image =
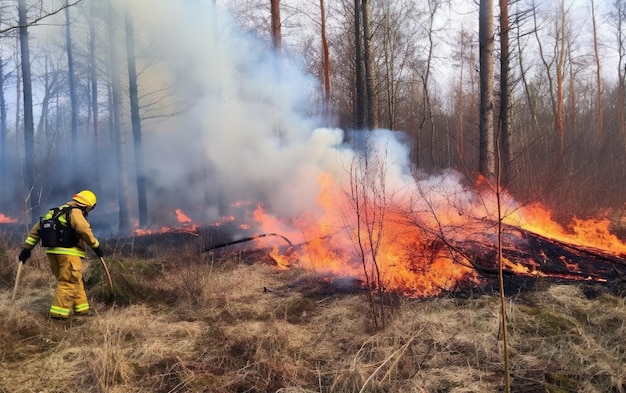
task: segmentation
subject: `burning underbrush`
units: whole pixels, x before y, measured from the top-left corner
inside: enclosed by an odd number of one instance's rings
[[[459,181],[450,182],[446,177],[420,185],[418,189],[383,197],[371,190],[347,189],[337,186],[330,177],[321,177],[317,211],[304,213],[296,218],[281,219],[267,212],[261,203],[245,214],[225,216],[212,225],[197,224],[181,210],[175,210],[180,224],[155,230],[139,229],[132,237],[107,239],[106,248],[121,255],[153,258],[164,252],[189,248],[205,258],[231,256],[258,261],[262,260],[281,269],[303,269],[327,282],[352,283],[366,289],[416,298],[434,297],[452,293],[458,296],[493,291],[499,272],[498,247],[502,256],[502,269],[507,278],[507,290],[514,292],[532,286],[537,279],[559,282],[586,282],[606,285],[621,293],[626,273],[626,244],[611,231],[609,219],[573,219],[568,225],[560,225],[552,219],[549,211],[539,204],[519,205],[503,192],[498,209],[492,193],[458,186]]]
[[[569,225],[558,225],[541,205],[520,206],[504,194],[498,202],[492,194],[450,184],[448,177],[422,182],[415,189],[383,194],[361,187],[371,182],[355,181],[346,189],[321,176],[317,210],[288,219],[269,213],[271,206],[254,205],[247,215],[226,215],[210,225],[192,218],[193,212],[176,210],[177,225],[137,230],[133,236],[102,239],[115,291],[109,291],[98,260],[86,266],[85,281],[93,308],[92,316],[59,324],[45,318],[54,286],[42,249],[38,248],[26,267],[16,302],[9,301],[19,243],[4,235],[0,256],[2,339],[0,386],[1,391],[168,392],[263,392],[300,393],[501,391],[504,382],[498,286],[498,250],[500,245],[505,284],[512,392],[623,392],[626,388],[624,276],[626,272],[626,245],[609,230],[609,219],[572,220]]]
[[[502,189],[498,193],[484,180],[474,183],[468,182],[457,172],[450,170],[435,176],[388,174],[389,168],[385,162],[372,161],[366,164],[354,161],[343,178],[322,172],[317,179],[318,191],[315,205],[294,215],[280,215],[277,206],[237,201],[210,220],[206,219],[207,207],[171,209],[170,224],[136,229],[131,236],[100,237],[108,254],[128,257],[157,258],[164,253],[174,252],[180,259],[236,257],[240,259],[263,260],[279,269],[302,269],[326,282],[351,283],[366,290],[415,298],[425,298],[451,294],[463,295],[492,291],[500,269],[507,275],[507,290],[514,291],[532,286],[537,278],[556,282],[589,282],[615,287],[618,294],[626,273],[626,244],[612,232],[609,216],[585,219],[575,218],[564,224],[557,223],[547,208],[537,203],[521,205]],[[4,215],[3,228],[20,228],[20,224]],[[5,238],[17,246],[23,239],[14,231]],[[159,216],[167,218],[166,212],[161,211]]]

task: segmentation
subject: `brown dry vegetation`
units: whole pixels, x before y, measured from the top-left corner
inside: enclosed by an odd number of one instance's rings
[[[349,392],[493,392],[503,390],[503,364],[499,325],[499,299],[495,294],[467,299],[449,297],[424,300],[401,298],[386,308],[390,315],[388,324],[382,331],[374,331],[366,293],[327,287],[309,271],[280,270],[264,261],[240,256],[217,258],[188,250],[179,250],[161,258],[111,257],[106,258],[118,291],[114,302],[110,302],[97,259],[87,263],[85,275],[93,309],[91,315],[60,322],[47,319],[47,311],[55,283],[40,247],[25,267],[16,302],[11,302],[17,250],[0,247],[0,343],[0,392],[218,392],[278,392],[282,393]],[[577,285],[542,285],[507,299],[513,392],[624,392],[626,388],[626,309],[624,299],[607,293],[604,289]]]

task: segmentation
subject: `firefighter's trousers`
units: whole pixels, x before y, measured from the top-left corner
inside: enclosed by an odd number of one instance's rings
[[[79,256],[55,254],[47,254],[51,268],[58,281],[54,297],[53,302],[50,308],[50,316],[57,318],[68,318],[72,312],[79,314],[86,314],[89,310],[89,306],[82,277],[82,260]]]

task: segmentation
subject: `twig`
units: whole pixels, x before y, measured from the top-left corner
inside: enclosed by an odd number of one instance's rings
[[[399,353],[404,353],[415,338],[417,334],[415,334],[401,347],[395,351],[383,361],[381,365],[374,370],[374,371],[367,379],[358,393],[363,393],[365,388],[373,377],[391,360]],[[386,373],[383,380],[389,375]]]

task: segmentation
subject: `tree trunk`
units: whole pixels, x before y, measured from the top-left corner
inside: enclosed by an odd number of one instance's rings
[[[517,57],[521,82],[524,90],[524,94],[526,98],[529,113],[532,119],[532,123],[537,130],[541,129],[540,128],[536,107],[535,100],[531,91],[527,75],[527,70],[524,66],[524,60],[522,40],[522,36],[519,24],[516,24],[516,32],[515,37],[518,49],[518,53]]]
[[[510,174],[511,160],[511,135],[509,127],[510,123],[510,100],[509,77],[510,63],[509,40],[508,0],[499,0],[500,8],[500,43],[501,47],[500,72],[500,123],[501,127],[500,136],[500,155],[499,153],[500,161],[501,174],[500,178],[504,186],[507,186],[511,178]]]
[[[34,198],[33,192],[35,191],[35,168],[34,145],[34,134],[33,103],[29,51],[27,11],[26,6],[26,0],[18,0],[19,33],[21,54],[21,65],[23,92],[24,128],[25,161],[24,164],[24,184],[27,194],[27,204],[30,209],[26,213],[25,222],[32,222],[32,217],[37,217],[37,212],[38,200]]]
[[[428,133],[430,137],[430,144],[428,157],[429,161],[428,165],[435,166],[435,128],[429,87],[430,83],[430,75],[434,50],[435,45],[433,36],[434,32],[434,22],[436,13],[439,5],[437,1],[429,1],[429,17],[428,40],[427,58],[425,71],[422,80],[422,85],[424,97],[424,105],[423,109],[425,120],[428,127]]]
[[[15,62],[16,81],[15,86],[15,103],[16,107],[15,114],[15,119],[16,141],[19,147],[19,130],[21,129],[20,120],[21,107],[22,85],[22,75],[20,65],[21,64],[19,56],[14,56]],[[20,34],[16,34],[16,43],[15,52],[17,53],[20,49]]]
[[[476,89],[474,66],[476,58],[474,42],[476,38],[463,29],[457,34],[457,49],[453,52],[453,56],[458,60],[459,66],[456,104],[457,146],[456,146],[459,162],[465,165],[466,159],[465,132],[466,124],[472,122],[465,119],[469,111],[475,117],[479,113],[476,105],[478,94],[475,94]],[[465,85],[469,83],[470,91],[466,92]]]
[[[553,68],[553,59],[547,59],[543,46],[542,39],[539,34],[541,28],[537,19],[537,7],[534,0],[533,1],[532,9],[533,25],[533,33],[536,39],[540,58],[545,70],[545,76],[547,80],[547,86],[549,91],[551,108],[553,116],[554,125],[551,132],[556,132],[557,100],[555,96],[555,87],[554,78],[552,74]],[[541,108],[539,105],[535,108],[535,114],[540,113]],[[554,53],[558,53],[558,45],[555,45]],[[545,146],[546,149],[554,149],[550,146]],[[538,118],[537,120],[536,125],[541,125]],[[555,160],[555,164],[560,158]],[[544,139],[547,141],[551,141],[546,138]]]
[[[58,72],[50,72],[48,69],[48,55],[46,55],[45,66],[45,72],[43,84],[43,95],[41,101],[41,114],[36,128],[37,134],[42,134],[44,133],[49,134],[49,111],[50,103],[55,96],[58,98],[58,82],[60,75]]]
[[[360,131],[365,128],[366,121],[364,75],[362,48],[361,9],[360,4],[361,0],[354,0],[354,20],[355,58],[355,84],[356,88],[355,95],[355,128]]]
[[[326,124],[330,124],[331,110],[330,101],[331,103],[330,68],[329,48],[326,33],[326,22],[324,0],[320,0],[321,22],[321,33],[322,49],[323,59],[324,81],[324,113]]]
[[[556,68],[556,81],[557,85],[556,102],[556,108],[555,125],[558,137],[558,145],[559,157],[562,157],[564,146],[564,80],[566,47],[565,30],[565,0],[560,0],[560,6],[561,20],[557,43],[558,52],[558,56]]]
[[[96,16],[95,1],[89,1],[89,8],[90,13],[89,26],[89,66],[91,89],[91,109],[93,116],[92,120],[93,136],[93,146],[92,151],[95,158],[92,169],[95,174],[95,188],[99,194],[103,187],[100,182],[101,176],[101,170],[100,163],[102,158],[101,153],[99,123],[98,87],[98,78],[96,58],[96,30],[95,26]]]
[[[599,54],[599,47],[598,42],[596,20],[595,9],[595,5],[594,0],[591,0],[592,23],[593,29],[594,55],[596,64],[597,96],[597,117],[598,135],[601,142],[604,137],[603,118],[603,98],[602,85],[601,64],[601,60]]]
[[[8,150],[6,145],[7,141],[7,112],[5,98],[5,89],[4,66],[4,61],[0,56],[0,184],[7,185],[8,176],[7,175],[7,161],[6,159]],[[9,195],[7,187],[5,186],[0,189],[0,203],[3,203]]]
[[[573,135],[577,135],[577,116],[578,112],[577,103],[576,81],[575,77],[577,72],[573,66],[574,62],[572,57],[573,49],[570,42],[568,40],[568,47],[566,51],[568,60],[570,66],[568,67],[569,73],[569,120],[568,118],[569,123],[567,128],[569,132]],[[601,141],[602,140],[598,139],[598,145],[601,145]],[[565,123],[564,126],[565,129]]]
[[[367,123],[368,129],[373,129],[378,128],[378,100],[376,86],[376,73],[371,29],[370,12],[370,4],[369,0],[362,0],[362,17],[363,25],[364,49],[366,82],[367,110]]]
[[[79,169],[77,156],[79,151],[77,129],[77,115],[78,111],[77,106],[77,100],[75,88],[74,67],[72,45],[70,23],[71,25],[69,9],[66,1],[66,6],[64,10],[66,22],[65,30],[66,36],[66,48],[68,67],[68,82],[70,102],[71,132],[70,157],[69,155],[70,163],[69,161],[70,177],[74,180],[69,183],[75,188],[79,185],[76,184],[71,184],[77,180],[78,170]]]
[[[118,192],[119,214],[119,231],[121,235],[129,235],[132,229],[130,219],[128,188],[127,179],[126,156],[124,136],[122,132],[121,117],[121,105],[122,101],[119,62],[117,50],[115,28],[109,27],[109,54],[111,78],[111,86],[112,98],[111,109],[112,125],[115,139],[117,160]],[[114,21],[113,5],[109,1],[108,16],[108,21]]]
[[[7,154],[8,150],[6,145],[7,141],[7,111],[5,97],[5,80],[4,73],[5,75],[4,59],[0,55],[0,184],[7,185],[8,178],[7,159]],[[0,203],[4,203],[9,196],[8,187],[1,187],[0,194]],[[2,14],[0,14],[0,24],[2,21]]]
[[[626,48],[625,44],[626,40],[626,35],[623,28],[624,22],[626,15],[626,2],[623,0],[618,0],[613,3],[615,8],[614,14],[616,19],[614,25],[617,29],[616,34],[618,45],[618,62],[617,66],[618,84],[617,94],[618,96],[617,115],[618,123],[617,125],[619,134],[622,139],[623,146],[626,147],[626,69]]]
[[[139,227],[144,228],[148,226],[148,216],[145,173],[142,143],[141,121],[139,113],[138,91],[136,67],[135,61],[134,34],[131,11],[127,2],[125,8],[125,20],[126,40],[129,83],[130,102],[131,110],[131,120],[133,135],[137,183]]]
[[[271,0],[271,23],[272,37],[273,45],[277,53],[280,55],[282,51],[281,23],[280,14],[280,0]]]
[[[495,156],[493,118],[494,107],[493,98],[494,62],[493,54],[494,46],[494,7],[493,0],[480,0],[479,24],[480,68],[480,85],[481,89],[480,94],[481,99],[480,108],[479,163],[480,168],[480,173],[490,180],[495,180]]]

